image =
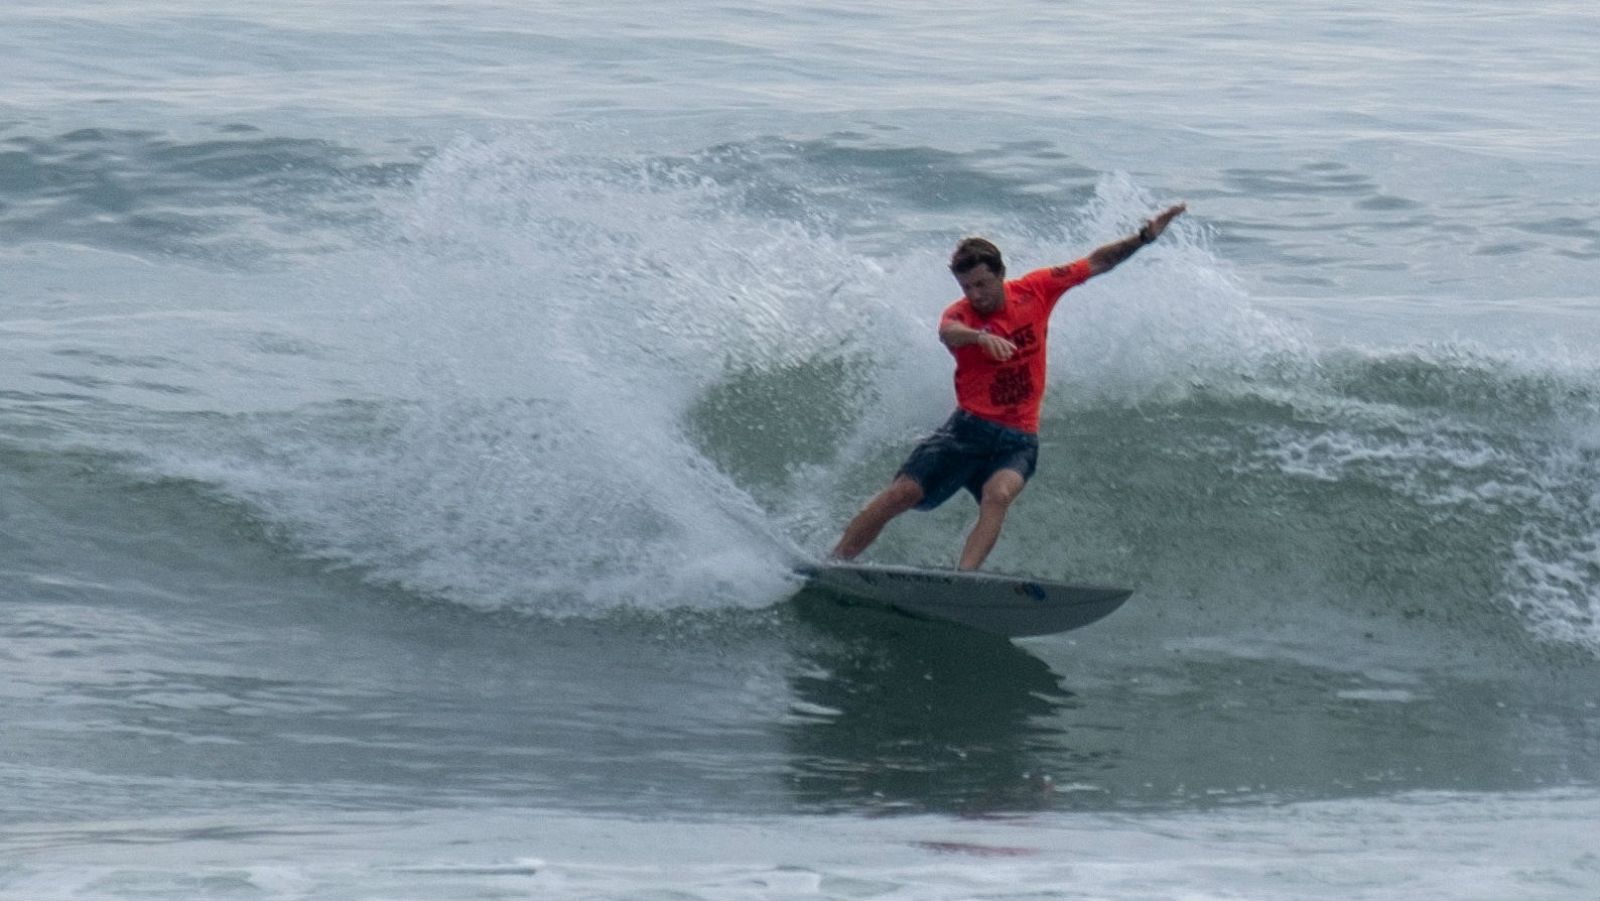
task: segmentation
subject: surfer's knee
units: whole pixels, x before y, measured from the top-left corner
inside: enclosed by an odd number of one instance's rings
[[[980,501],[982,505],[993,507],[1003,510],[1008,508],[1021,492],[1026,483],[1019,473],[1011,470],[1002,470],[993,476],[984,484]]]
[[[897,514],[911,509],[921,502],[925,495],[922,486],[915,479],[901,475],[880,495],[885,505]]]

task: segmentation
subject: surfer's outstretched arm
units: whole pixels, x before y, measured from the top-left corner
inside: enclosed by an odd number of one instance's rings
[[[1186,210],[1186,203],[1180,203],[1166,209],[1144,223],[1137,233],[1129,237],[1101,246],[1090,253],[1088,259],[1093,275],[1103,274],[1129,258],[1143,246],[1153,242],[1166,228],[1171,221]]]

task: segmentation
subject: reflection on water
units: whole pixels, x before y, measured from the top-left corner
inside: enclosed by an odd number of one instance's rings
[[[873,813],[951,813],[967,816],[1001,816],[1050,809],[1183,809],[1381,795],[1410,791],[1516,791],[1595,781],[1597,721],[1591,697],[1574,686],[1595,670],[1592,663],[1575,659],[1521,682],[1470,670],[1461,672],[1381,657],[1362,666],[1353,662],[1363,646],[1346,647],[1346,663],[1295,658],[1290,649],[1255,654],[1197,647],[1128,648],[1102,642],[1017,644],[981,632],[869,608],[844,606],[828,594],[804,593],[796,599],[790,715],[776,727],[787,753],[788,792],[800,808]]]
[[[1095,766],[1093,757],[1075,760],[1063,748],[1056,714],[1077,704],[1047,664],[1005,639],[942,623],[916,620],[876,609],[846,606],[822,594],[805,594],[795,601],[800,620],[816,634],[805,665],[791,680],[796,703],[785,728],[792,755],[792,787],[800,804],[830,809],[866,807],[879,812],[934,810],[979,815],[1037,809],[1049,804],[1062,767]]]

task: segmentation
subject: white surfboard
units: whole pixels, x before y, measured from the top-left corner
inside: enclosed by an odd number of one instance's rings
[[[1068,631],[1096,621],[1116,610],[1132,593],[1131,589],[1074,585],[982,572],[829,562],[797,566],[797,572],[806,577],[806,587],[894,609],[907,614],[949,621],[1007,637],[1035,636]]]

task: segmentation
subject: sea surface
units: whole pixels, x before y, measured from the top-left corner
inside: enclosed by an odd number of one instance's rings
[[[1592,899],[1600,895],[1600,48],[1600,9],[1590,0],[927,3],[796,0],[554,3],[543,0],[8,0],[0,6],[0,897],[86,899],[1391,899]],[[1073,260],[1179,199],[1190,209],[1154,247],[1068,295],[1054,315],[1041,465],[989,563],[991,570],[1136,588],[1118,613],[1079,632],[1015,641],[840,605],[802,591],[790,567],[831,547],[843,523],[951,407],[950,362],[933,329],[957,290],[943,264],[960,236],[983,233],[1004,247],[1013,273]],[[951,566],[974,512],[963,499],[895,522],[867,556],[875,562]]]

